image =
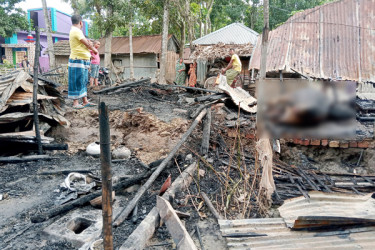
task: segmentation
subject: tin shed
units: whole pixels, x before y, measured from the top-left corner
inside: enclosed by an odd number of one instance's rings
[[[149,35],[147,36],[137,36],[133,37],[134,70],[134,74],[136,79],[143,77],[149,77],[153,78],[157,76],[160,67],[161,47],[162,35]],[[130,58],[129,37],[112,37],[112,59],[115,69],[121,77],[125,78],[125,79],[130,77]],[[179,45],[178,41],[174,35],[169,35],[168,40],[167,63],[166,76],[167,82],[172,82],[175,77],[175,65],[179,55]],[[100,39],[101,45],[99,51],[101,58],[101,62],[104,62],[105,38]]]

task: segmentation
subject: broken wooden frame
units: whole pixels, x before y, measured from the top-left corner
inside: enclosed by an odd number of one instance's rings
[[[375,191],[375,176],[369,176],[353,174],[343,174],[327,173],[316,170],[304,169],[298,166],[289,165],[279,160],[274,160],[273,174],[275,179],[276,188],[273,199],[275,203],[280,203],[284,200],[302,195],[307,199],[309,199],[308,191],[315,190],[315,191],[332,192],[348,192],[358,194],[373,192]]]

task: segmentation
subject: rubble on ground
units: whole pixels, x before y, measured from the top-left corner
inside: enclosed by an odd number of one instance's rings
[[[263,247],[275,246],[273,242],[278,242],[287,248],[294,246],[304,247],[317,239],[319,247],[332,241],[343,247],[365,247],[374,243],[372,222],[373,196],[375,189],[375,178],[367,167],[369,160],[375,154],[371,148],[366,148],[362,154],[349,148],[338,149],[334,157],[323,156],[329,151],[321,145],[309,145],[310,150],[304,150],[285,140],[276,143],[279,153],[273,152],[272,162],[267,158],[270,152],[258,154],[256,150],[256,99],[247,93],[243,96],[230,89],[221,93],[208,93],[203,90],[175,88],[147,83],[130,85],[96,94],[88,92],[94,103],[105,102],[108,108],[108,118],[110,127],[111,179],[102,179],[100,151],[99,114],[97,107],[74,110],[68,106],[64,117],[72,124],[69,128],[54,125],[47,134],[60,143],[66,143],[70,149],[60,152],[54,151],[49,161],[10,163],[0,165],[0,175],[5,177],[0,184],[0,206],[3,212],[0,216],[0,248],[24,248],[31,246],[43,249],[52,246],[61,249],[89,249],[94,245],[102,245],[103,216],[102,211],[105,198],[112,197],[113,240],[115,249],[162,249],[181,248],[185,249]],[[267,161],[275,184],[272,196],[268,199],[265,191],[260,189],[263,172],[259,162]],[[326,221],[335,227],[326,231],[291,230],[293,226],[305,229],[310,220],[320,225]],[[102,194],[104,180],[109,180],[113,188],[111,195],[106,196]],[[341,172],[326,171],[331,161],[341,168]],[[341,231],[337,225],[349,227]],[[349,235],[352,240],[337,235]],[[350,227],[359,223],[366,226]],[[359,241],[362,236],[367,242]],[[244,102],[250,110],[243,107]]]

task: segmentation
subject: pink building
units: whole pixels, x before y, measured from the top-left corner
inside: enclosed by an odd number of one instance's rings
[[[19,64],[22,60],[24,55],[28,55],[28,59],[33,62],[34,60],[35,45],[33,43],[29,43],[25,41],[29,32],[27,31],[20,31],[7,38],[0,37],[0,57],[5,54],[7,59],[15,65]],[[48,12],[51,23],[53,41],[54,43],[61,40],[69,40],[69,33],[71,25],[71,15],[55,9],[56,8],[48,8]],[[39,58],[40,66],[44,72],[49,70],[49,62],[48,55],[44,55],[45,50],[48,48],[47,41],[47,35],[43,30],[46,28],[44,20],[43,8],[38,8],[36,9],[29,9],[27,12],[27,17],[30,22],[32,19],[33,26],[32,31],[36,25],[42,30],[40,35],[41,51]],[[87,36],[88,34],[88,25],[86,21],[84,21],[83,33]],[[35,30],[31,32],[31,33],[35,39]]]

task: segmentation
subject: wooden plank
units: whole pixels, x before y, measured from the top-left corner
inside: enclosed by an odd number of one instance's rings
[[[8,86],[0,95],[0,110],[2,110],[4,106],[5,106],[8,100],[13,94],[18,87],[22,85],[22,83],[26,81],[30,76],[26,72],[22,71],[20,71],[13,83],[8,85]]]
[[[32,161],[47,160],[57,159],[57,157],[53,157],[48,155],[30,155],[32,156],[16,157],[13,156],[9,157],[0,157],[0,163],[19,163]]]
[[[194,250],[198,250],[194,243],[186,229],[183,225],[178,216],[168,201],[161,197],[157,195],[157,208],[161,218],[166,225],[178,249],[189,250],[189,249]]]
[[[148,241],[152,237],[154,233],[156,228],[160,225],[160,217],[158,211],[155,206],[149,213],[146,217],[132,233],[120,248],[120,250],[137,249],[144,249]],[[162,197],[169,200],[173,199],[176,193],[186,189],[189,186],[193,179],[194,172],[196,171],[197,165],[196,163],[193,163],[173,182],[171,186],[167,191]]]
[[[307,182],[314,190],[319,191],[321,190],[308,176],[301,168],[297,166],[297,171]]]
[[[294,181],[293,177],[289,174],[288,175],[288,176],[292,184],[294,184],[307,200],[308,199],[310,198],[308,194],[304,191],[303,190],[299,184]]]

